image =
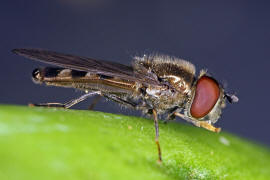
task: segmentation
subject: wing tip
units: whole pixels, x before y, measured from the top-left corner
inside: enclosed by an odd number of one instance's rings
[[[11,52],[18,55],[22,55],[28,52],[30,49],[22,48],[14,48],[16,49],[12,49]]]
[[[40,52],[40,49],[26,48],[14,48],[16,49],[12,49],[11,52],[18,55],[25,56],[29,56],[29,55],[37,53],[39,50]]]
[[[12,49],[11,52],[15,54],[19,54],[21,50],[22,49],[16,48],[14,49]]]

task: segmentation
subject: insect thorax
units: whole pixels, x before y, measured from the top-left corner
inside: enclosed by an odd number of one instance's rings
[[[136,71],[143,71],[140,69],[145,68],[148,73],[152,73],[162,85],[161,87],[150,86],[146,88],[146,97],[161,113],[168,110],[173,109],[176,107],[183,108],[185,103],[190,99],[192,86],[195,80],[195,67],[190,63],[186,61],[177,58],[165,56],[156,55],[154,56],[145,56],[141,58],[135,57],[136,62],[135,60],[134,67]]]

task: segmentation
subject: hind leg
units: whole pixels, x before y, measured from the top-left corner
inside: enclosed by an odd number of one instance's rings
[[[69,108],[78,103],[94,95],[99,94],[101,93],[98,91],[94,91],[96,92],[90,92],[70,101],[62,104],[63,103],[47,103],[33,104],[29,104],[29,106],[47,107],[54,107]]]

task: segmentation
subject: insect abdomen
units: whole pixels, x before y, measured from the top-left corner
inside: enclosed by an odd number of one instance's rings
[[[59,68],[46,67],[44,68],[39,68],[34,70],[32,74],[32,79],[33,77],[34,82],[39,83],[52,81],[56,81],[71,80],[76,78],[80,78],[84,77],[87,73],[88,72],[81,71],[77,71],[69,69]]]
[[[59,86],[64,87],[75,88],[83,90],[99,90],[104,93],[121,93],[125,92],[126,93],[135,90],[134,83],[120,79],[116,79],[113,77],[101,74],[97,74],[83,71],[70,70],[72,69],[58,68],[46,67],[44,68],[35,69],[32,74],[33,81],[40,84],[45,83],[46,85]]]

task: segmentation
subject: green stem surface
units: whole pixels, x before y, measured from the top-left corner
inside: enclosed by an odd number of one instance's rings
[[[135,117],[90,111],[21,107],[17,106],[2,106],[0,108],[0,179],[41,180],[63,179],[67,180],[82,179],[145,179],[149,180],[170,179],[268,179],[270,175],[270,152],[268,148],[255,144],[237,136],[224,132],[217,134],[189,125],[173,122],[166,124],[160,123],[160,140],[163,158],[163,164],[157,164],[157,150],[154,138],[154,124],[153,120]]]

